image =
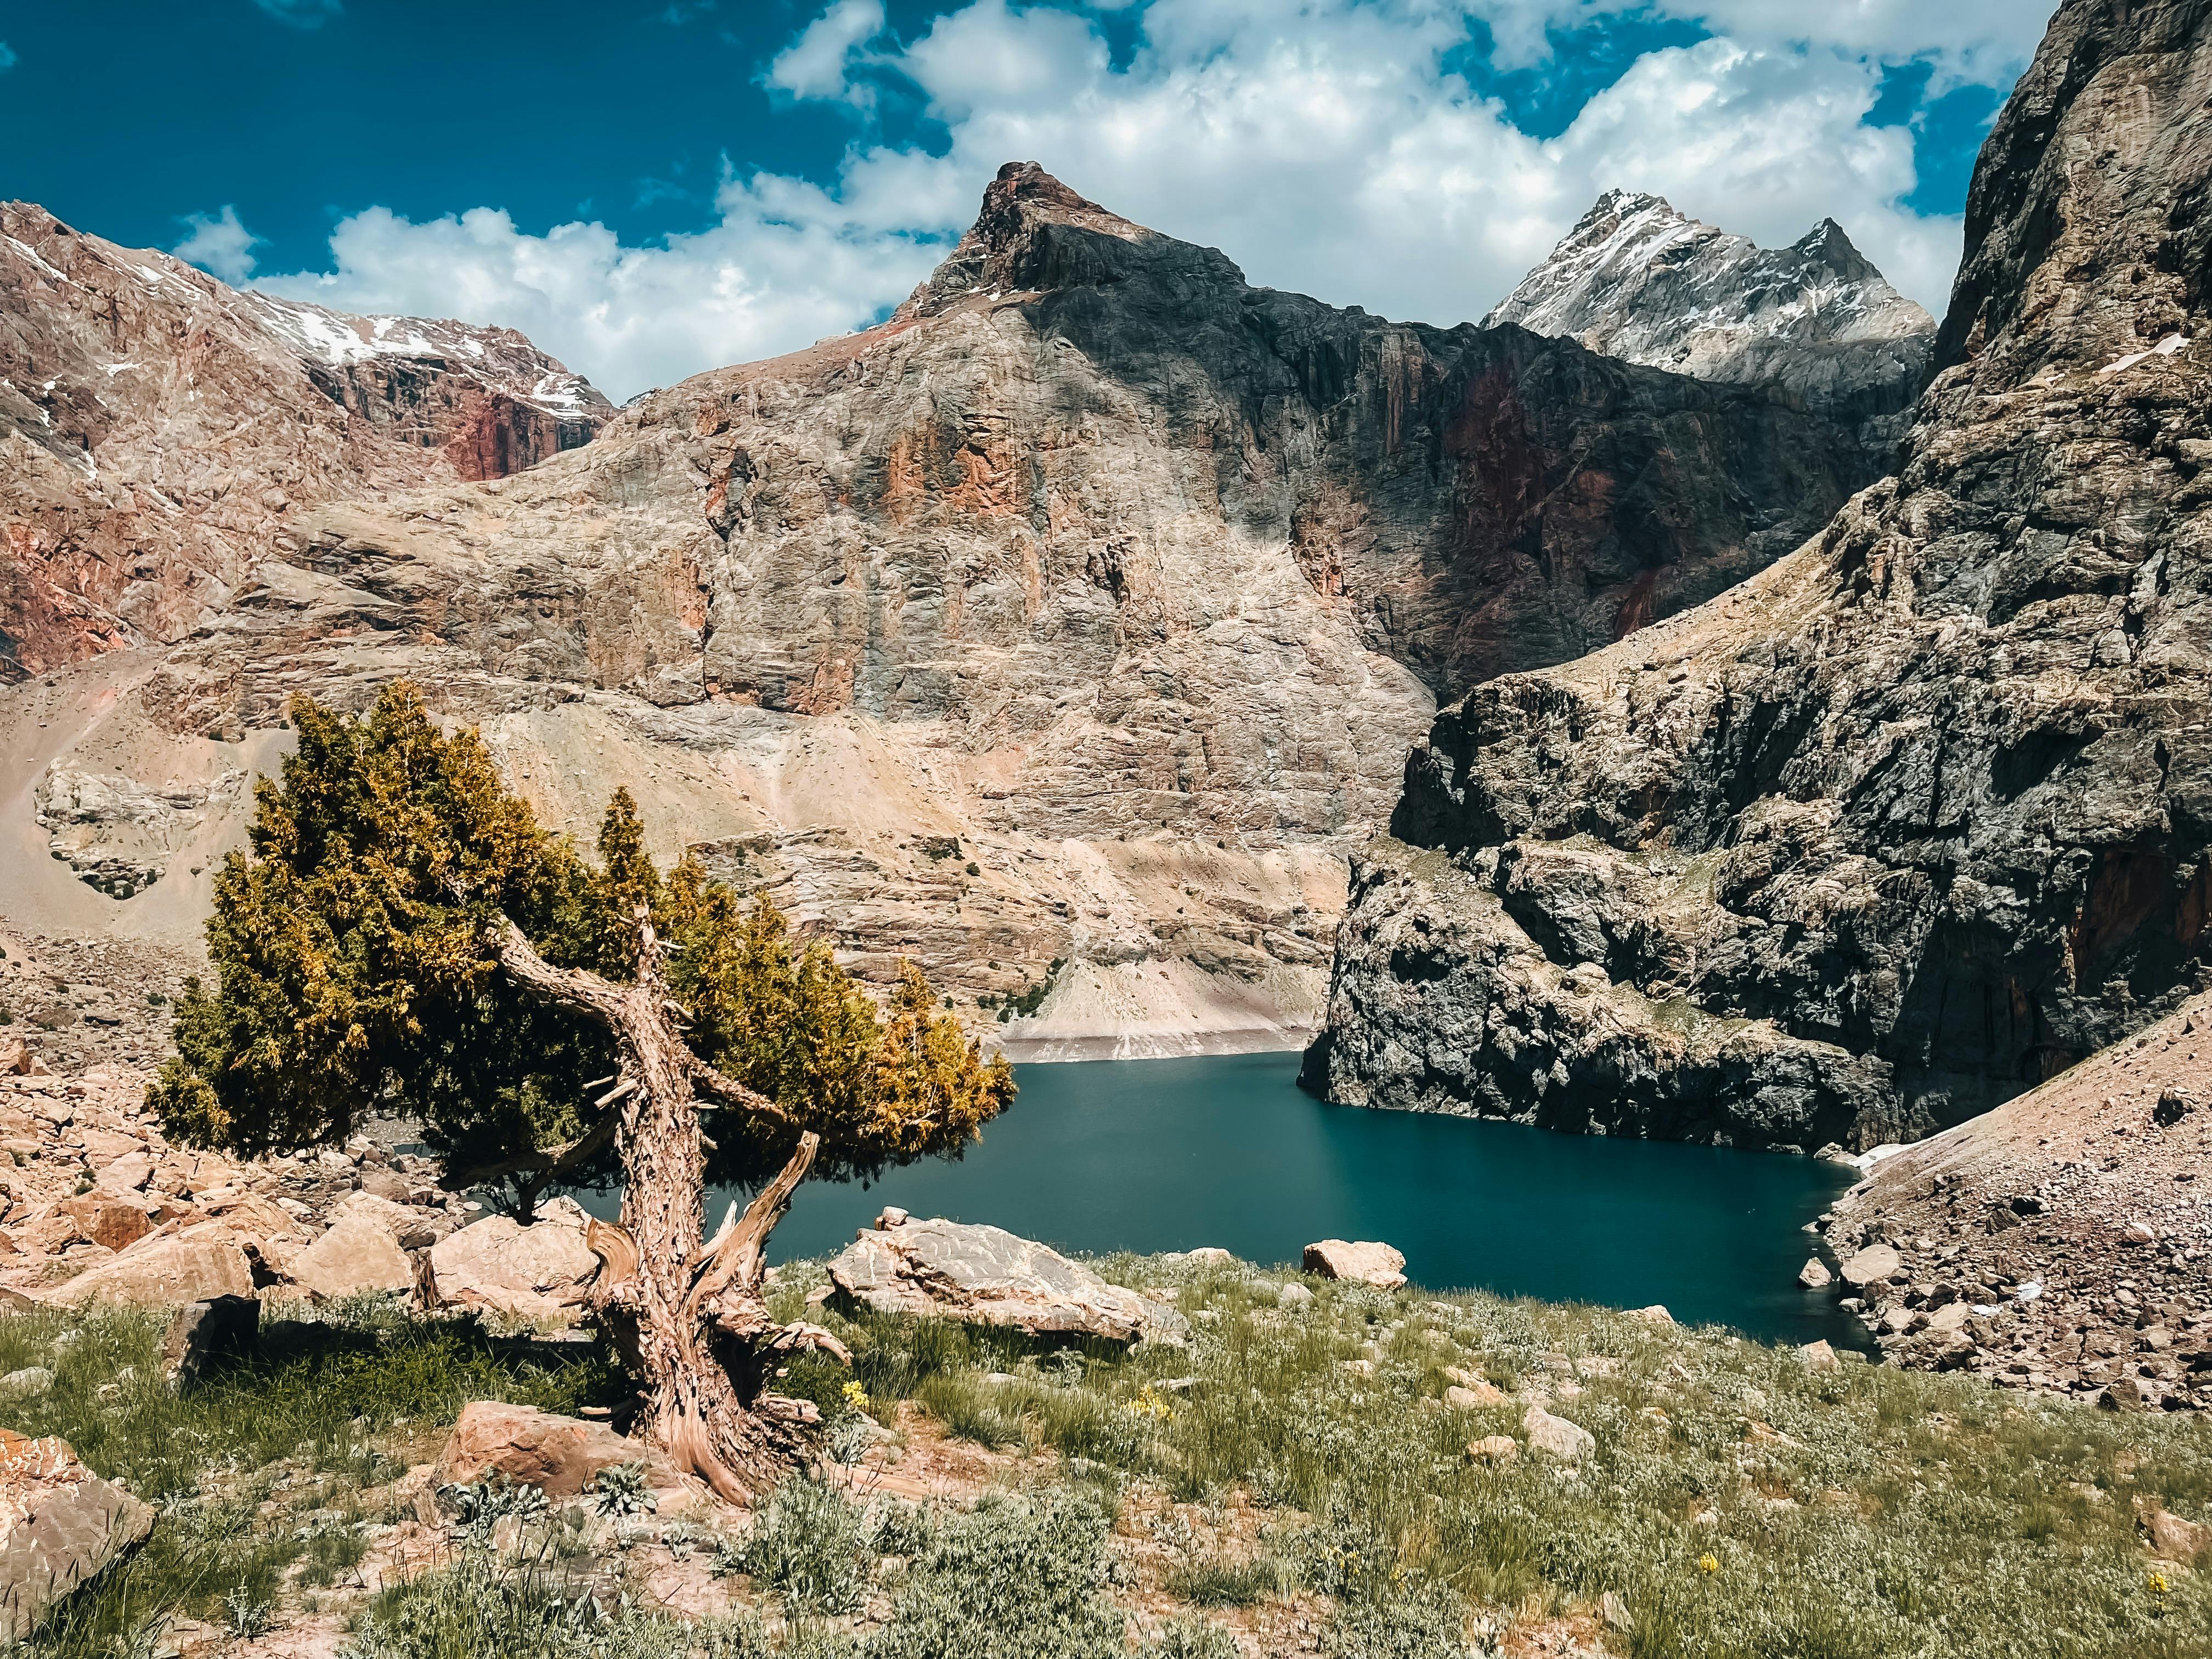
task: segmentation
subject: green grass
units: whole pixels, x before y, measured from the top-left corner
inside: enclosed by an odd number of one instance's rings
[[[62,1436],[90,1468],[157,1506],[161,1516],[145,1547],[54,1613],[23,1650],[24,1659],[92,1659],[133,1653],[168,1617],[182,1615],[235,1624],[241,1612],[277,1601],[290,1568],[309,1586],[331,1583],[362,1559],[366,1545],[349,1518],[302,1529],[299,1516],[336,1510],[357,1515],[360,1492],[404,1472],[389,1449],[400,1437],[448,1425],[468,1400],[498,1397],[565,1412],[605,1395],[616,1382],[611,1362],[596,1351],[548,1360],[525,1345],[495,1342],[466,1322],[416,1320],[373,1301],[328,1310],[320,1320],[271,1322],[256,1356],[179,1392],[167,1386],[160,1358],[165,1321],[132,1312],[35,1310],[0,1318],[0,1374],[36,1365],[55,1373],[50,1389],[8,1402],[7,1425],[26,1434]]]
[[[1184,1500],[1218,1499],[1235,1488],[1311,1522],[1284,1547],[1306,1583],[1339,1598],[1342,1651],[1426,1652],[1426,1630],[1478,1608],[1537,1618],[1619,1597],[1632,1626],[1614,1640],[1640,1659],[2197,1659],[2212,1653],[2212,1559],[2157,1582],[2136,1523],[2139,1502],[2204,1520],[2212,1504],[2212,1424],[2197,1416],[2121,1415],[1990,1389],[1975,1380],[1851,1363],[1829,1372],[1721,1331],[1664,1328],[1609,1310],[1313,1283],[1316,1298],[1302,1311],[1277,1309],[1273,1279],[1241,1267],[1201,1272],[1122,1257],[1097,1265],[1118,1283],[1178,1285],[1196,1346],[1059,1366],[1039,1354],[873,1319],[841,1326],[879,1409],[911,1397],[958,1434],[1001,1445],[1034,1444],[1164,1485]],[[1600,1449],[1583,1468],[1531,1455],[1492,1468],[1464,1455],[1471,1438],[1517,1432],[1522,1404],[1461,1413],[1440,1406],[1445,1364],[1554,1390],[1553,1410],[1592,1431]],[[1185,1600],[1232,1605],[1243,1588],[1217,1562],[1180,1566]],[[812,1277],[797,1271],[778,1290],[796,1302]],[[1152,1388],[1170,1374],[1197,1379],[1174,1395]],[[1344,1366],[1371,1358],[1371,1377]],[[1015,1380],[985,1383],[985,1365]]]
[[[782,1383],[839,1420],[855,1379],[883,1420],[908,1400],[954,1434],[1007,1453],[1011,1493],[972,1510],[848,1500],[801,1480],[781,1490],[726,1559],[744,1598],[777,1618],[689,1627],[585,1596],[560,1550],[495,1571],[483,1551],[378,1601],[357,1635],[357,1659],[444,1659],[493,1651],[628,1659],[1227,1659],[1222,1628],[1292,1593],[1308,1598],[1326,1659],[1440,1659],[1486,1650],[1510,1624],[1613,1608],[1608,1649],[1636,1659],[2212,1659],[2212,1559],[2154,1577],[2136,1514],[2154,1503],[2199,1521],[2212,1509],[2212,1424],[2198,1417],[2118,1414],[1991,1389],[1973,1379],[1850,1364],[1830,1371],[1717,1330],[1674,1330],[1601,1310],[1313,1283],[1310,1305],[1279,1308],[1277,1275],[1118,1257],[1098,1265],[1120,1283],[1175,1288],[1194,1330],[1192,1349],[1069,1350],[931,1321],[819,1316],[854,1347],[855,1370],[795,1359]],[[605,1356],[497,1341],[476,1328],[361,1307],[318,1322],[273,1327],[257,1360],[174,1395],[160,1379],[155,1322],[43,1311],[0,1320],[0,1372],[40,1364],[57,1372],[52,1389],[9,1407],[10,1426],[67,1436],[91,1464],[163,1506],[149,1545],[66,1607],[24,1651],[40,1659],[123,1655],[171,1612],[240,1625],[350,1574],[372,1515],[360,1498],[472,1398],[500,1396],[568,1412],[619,1387]],[[1552,1395],[1552,1407],[1597,1437],[1587,1463],[1471,1462],[1470,1439],[1519,1431],[1522,1403],[1463,1412],[1442,1406],[1447,1366]],[[1113,1531],[1139,1482],[1176,1498],[1164,1588],[1183,1611],[1140,1640],[1126,1626],[1121,1596],[1137,1558]],[[1231,1514],[1233,1498],[1261,1505],[1257,1535],[1228,1547],[1192,1519]],[[818,1267],[780,1274],[775,1311],[797,1318]]]

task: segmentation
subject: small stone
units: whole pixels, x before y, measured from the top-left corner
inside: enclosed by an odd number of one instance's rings
[[[2155,1243],[2157,1238],[2156,1231],[2147,1221],[2137,1219],[2128,1222],[2121,1231],[2124,1241],[2132,1244],[2145,1245]]]
[[[1501,1465],[1516,1461],[1520,1453],[1519,1444],[1511,1436],[1500,1434],[1485,1437],[1468,1443],[1465,1453],[1469,1460],[1492,1465]]]
[[[1303,1255],[1304,1270],[1325,1279],[1364,1283],[1382,1289],[1395,1289],[1406,1284],[1404,1254],[1386,1243],[1370,1241],[1352,1242],[1338,1239],[1325,1239],[1305,1246]]]
[[[1798,1281],[1802,1287],[1812,1290],[1825,1289],[1832,1284],[1833,1276],[1827,1267],[1816,1256],[1806,1261],[1798,1276]]]
[[[2159,1505],[2146,1504],[2140,1505],[2138,1517],[2150,1548],[2161,1558],[2179,1563],[2191,1563],[2212,1546],[2212,1526],[2190,1521]]]
[[[885,1230],[903,1225],[909,1218],[909,1212],[898,1206],[886,1206],[880,1212],[875,1224],[876,1230]]]
[[[1614,1631],[1624,1632],[1632,1631],[1633,1622],[1625,1600],[1616,1592],[1608,1590],[1600,1598],[1599,1607],[1600,1616],[1604,1624]]]
[[[1840,1363],[1832,1345],[1824,1339],[1802,1345],[1797,1350],[1800,1359],[1808,1370],[1821,1371],[1839,1369]]]
[[[646,1462],[649,1483],[657,1488],[677,1485],[677,1477],[663,1454],[649,1445],[617,1435],[610,1427],[501,1401],[475,1401],[464,1407],[441,1453],[436,1476],[441,1484],[468,1485],[498,1474],[518,1484],[538,1486],[550,1498],[580,1494],[601,1469],[632,1462]]]
[[[1657,1326],[1672,1327],[1675,1322],[1669,1310],[1662,1304],[1655,1304],[1632,1310],[1632,1316]]]
[[[1595,1452],[1596,1442],[1589,1431],[1568,1419],[1550,1414],[1540,1406],[1531,1404],[1524,1414],[1522,1425],[1532,1448],[1565,1462],[1576,1462]]]
[[[1443,1395],[1443,1404],[1449,1408],[1458,1410],[1472,1410],[1506,1404],[1508,1396],[1485,1380],[1474,1386],[1448,1386]]]
[[[1294,1282],[1284,1284],[1276,1297],[1279,1307],[1288,1309],[1304,1308],[1314,1301],[1314,1294],[1310,1288],[1302,1284]]]
[[[45,1392],[54,1382],[54,1373],[44,1366],[33,1366],[18,1370],[0,1376],[0,1395],[13,1399],[21,1399]]]

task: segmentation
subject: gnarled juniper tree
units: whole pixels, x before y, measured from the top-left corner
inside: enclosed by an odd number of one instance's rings
[[[594,1223],[589,1237],[603,1260],[594,1304],[639,1371],[647,1399],[642,1431],[732,1500],[771,1484],[803,1450],[802,1409],[766,1389],[779,1358],[800,1346],[836,1345],[813,1327],[775,1322],[762,1297],[764,1243],[811,1171],[858,1172],[959,1148],[1013,1097],[1012,1073],[933,1008],[928,983],[909,963],[884,1014],[817,944],[799,947],[765,897],[747,905],[688,858],[664,874],[653,864],[633,801],[619,792],[607,811],[595,864],[537,823],[472,730],[445,734],[404,683],[356,720],[296,700],[297,750],[258,789],[250,854],[232,854],[219,873],[208,935],[219,987],[191,986],[177,1006],[177,1053],[149,1092],[149,1103],[177,1139],[242,1152],[338,1142],[374,1114],[413,1115],[456,1181],[512,1179],[526,1204],[546,1182],[619,1165],[625,1184],[621,1227]],[[753,1188],[751,1204],[706,1237],[702,1193],[710,1178]],[[702,1133],[701,1110],[716,1112],[714,1139]]]

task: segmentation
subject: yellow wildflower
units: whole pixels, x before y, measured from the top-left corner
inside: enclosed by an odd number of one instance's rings
[[[2154,1571],[2149,1573],[2148,1581],[2148,1586],[2152,1592],[2158,1595],[2164,1595],[2170,1589],[2169,1581],[2162,1571]]]
[[[1711,1575],[1718,1571],[1720,1564],[1714,1554],[1709,1553],[1700,1555],[1698,1563],[1698,1569],[1702,1574]]]
[[[849,1380],[843,1384],[842,1393],[845,1403],[855,1411],[865,1412],[869,1410],[872,1403],[870,1396],[861,1383],[856,1380]]]

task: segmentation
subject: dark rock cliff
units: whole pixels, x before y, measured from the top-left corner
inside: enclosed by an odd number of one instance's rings
[[[1497,679],[1444,713],[1410,760],[1393,833],[1358,870],[1334,968],[1327,1030],[1308,1055],[1307,1082],[1340,1101],[1500,1115],[1562,1127],[1802,1147],[1906,1138],[1988,1108],[2146,1023],[2212,976],[2212,415],[2208,415],[2207,194],[2212,188],[2212,4],[2068,0],[1984,149],[1968,203],[1967,253],[1899,476],[1863,492],[1808,546],[1712,604],[1556,672]]]

